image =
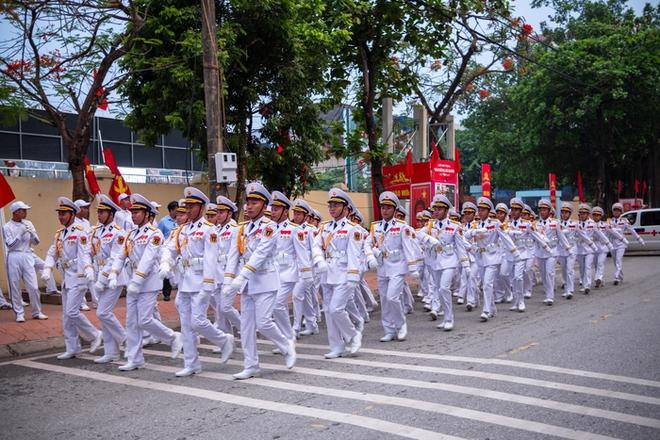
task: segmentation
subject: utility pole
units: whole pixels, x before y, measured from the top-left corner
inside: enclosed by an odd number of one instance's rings
[[[216,12],[214,0],[201,0],[202,26],[203,69],[205,109],[207,128],[207,154],[209,189],[210,198],[214,203],[216,198],[218,189],[216,170],[214,159],[216,153],[223,151],[222,129],[224,125],[222,106],[221,72],[218,62],[217,32],[216,23]]]

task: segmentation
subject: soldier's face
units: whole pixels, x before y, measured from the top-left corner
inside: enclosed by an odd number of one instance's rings
[[[419,220],[417,220],[418,226],[418,227],[422,228],[426,226],[428,222],[427,220],[421,219]]]
[[[178,226],[186,223],[188,220],[188,218],[187,213],[179,212],[177,212],[176,218],[175,220]]]
[[[223,225],[227,223],[231,217],[231,211],[227,209],[220,209],[217,214],[216,217],[217,224],[221,224]]]
[[[119,206],[123,209],[128,209],[131,205],[130,198],[125,198],[119,202]]]
[[[467,211],[463,214],[462,219],[465,223],[469,223],[473,221],[474,219],[474,215],[475,213],[471,211]]]
[[[198,203],[187,203],[186,205],[186,209],[188,218],[195,220],[199,219],[201,217],[202,209],[202,204]]]
[[[300,225],[304,223],[305,222],[306,216],[303,212],[295,211],[293,213],[293,220],[296,224]]]
[[[593,213],[592,216],[594,221],[597,222],[601,221],[602,217],[603,216],[599,213]]]
[[[546,219],[549,217],[550,213],[550,209],[546,207],[540,207],[539,210],[539,215],[542,219]]]
[[[26,218],[27,216],[27,210],[25,209],[18,209],[12,214],[12,218],[16,221],[20,221]]]
[[[340,219],[343,217],[345,206],[343,203],[337,202],[329,202],[328,205],[328,210],[331,217],[335,219]]]
[[[580,221],[586,221],[588,218],[588,213],[584,211],[580,211],[578,214]]]
[[[67,226],[73,221],[74,215],[72,212],[68,211],[58,211],[58,219],[61,225],[66,226]]]
[[[614,218],[619,218],[621,216],[622,212],[623,211],[617,208],[612,211],[613,213]]]
[[[206,215],[206,219],[210,222],[214,224],[217,224],[217,213],[213,212],[207,212]]]
[[[560,213],[561,219],[565,221],[570,219],[571,213],[571,212],[565,210],[561,210]]]
[[[246,208],[245,212],[247,217],[251,220],[257,219],[261,215],[263,211],[265,206],[265,202],[261,200],[253,198],[249,198],[246,204]]]
[[[522,210],[519,208],[511,208],[510,211],[510,215],[514,220],[519,218],[521,214]]]
[[[484,220],[488,218],[490,213],[490,209],[489,208],[485,208],[479,207],[478,210],[478,215],[481,220]]]
[[[499,210],[501,211],[496,211],[496,215],[497,219],[501,222],[504,222],[506,218],[507,214],[506,212]]]
[[[131,210],[131,214],[132,220],[134,224],[140,226],[146,223],[147,219],[148,219],[146,211],[142,209],[137,209],[139,210]]]
[[[434,206],[433,217],[436,219],[444,219],[447,214],[448,211],[446,207],[442,206],[436,206],[435,208]]]
[[[397,213],[395,215],[398,220],[405,221],[405,215],[399,212],[395,212]]]
[[[288,219],[288,209],[282,206],[273,205],[272,208],[272,214],[271,218],[278,223]]]
[[[390,205],[381,205],[380,208],[381,216],[386,220],[390,220],[393,218],[395,211],[395,207]]]
[[[306,219],[307,222],[312,225],[317,226],[318,226],[319,222],[319,221],[315,219],[315,218],[311,216],[307,216]]]
[[[112,215],[111,211],[107,210],[97,210],[97,215],[99,222],[105,225],[109,223]]]

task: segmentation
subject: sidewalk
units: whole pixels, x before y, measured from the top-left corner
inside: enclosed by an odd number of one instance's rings
[[[0,359],[11,357],[28,355],[44,351],[64,348],[62,321],[62,309],[60,305],[42,304],[42,311],[50,318],[44,321],[31,319],[31,310],[29,306],[25,309],[26,323],[16,323],[14,313],[10,310],[0,311]],[[174,291],[169,302],[162,301],[162,297],[159,297],[158,306],[163,323],[169,327],[178,329],[180,325],[179,318],[174,302],[176,291]],[[126,300],[123,296],[119,300],[115,309],[115,313],[122,324],[125,324]],[[100,323],[96,316],[95,308],[85,312],[81,311],[99,329]],[[369,284],[374,291],[376,287],[376,273],[370,272],[365,275]],[[237,297],[236,306],[239,309],[239,301]]]

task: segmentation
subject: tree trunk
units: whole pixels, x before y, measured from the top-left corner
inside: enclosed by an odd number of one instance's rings
[[[84,165],[84,158],[87,148],[87,141],[83,144],[80,137],[76,137],[70,144],[66,146],[68,150],[69,160],[68,158],[69,169],[72,175],[73,182],[72,189],[72,194],[73,200],[81,199],[84,200],[90,200],[90,195],[85,184]]]
[[[243,208],[243,198],[245,191],[245,184],[247,176],[247,141],[246,128],[245,124],[241,124],[237,127],[239,134],[237,145],[237,178],[235,202],[238,208],[237,216],[240,218]]]
[[[648,182],[648,189],[649,195],[648,199],[650,206],[655,208],[660,207],[660,188],[658,188],[658,184],[660,181],[660,150],[656,141],[651,144],[656,146],[650,148],[650,154]]]

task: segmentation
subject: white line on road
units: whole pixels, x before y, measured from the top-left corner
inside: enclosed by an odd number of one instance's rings
[[[513,383],[517,385],[527,385],[591,395],[632,401],[649,404],[660,405],[660,398],[646,396],[603,389],[522,377],[494,373],[426,366],[364,360],[357,358],[342,358],[326,360],[317,355],[311,355],[298,353],[296,358],[352,365],[360,365],[369,367],[401,370],[469,377]],[[272,356],[271,352],[258,351],[259,356]],[[215,346],[200,344],[199,348],[211,349]]]
[[[557,401],[526,396],[510,393],[443,383],[434,383],[411,379],[406,379],[359,374],[335,371],[327,369],[317,369],[297,367],[293,370],[289,370],[283,365],[261,363],[261,367],[279,371],[287,371],[314,376],[357,381],[415,388],[428,389],[451,392],[483,398],[487,398],[575,414],[582,416],[598,417],[615,421],[660,429],[660,420],[646,417]],[[144,350],[145,354],[168,358],[169,353],[153,350]],[[216,364],[221,364],[218,358],[200,356],[200,361]],[[230,360],[227,364],[242,366],[242,361]]]
[[[344,424],[348,424],[372,430],[407,438],[422,440],[465,440],[458,437],[447,435],[405,425],[390,422],[380,419],[351,414],[265,400],[195,388],[150,381],[74,368],[36,362],[19,360],[14,362],[16,365],[111,383],[196,397],[226,403],[230,405],[254,408],[325,420]]]
[[[383,405],[388,405],[409,408],[488,423],[510,428],[549,435],[572,440],[610,440],[614,438],[596,434],[523,419],[519,419],[511,417],[436,403],[392,396],[335,389],[260,378],[254,378],[243,383],[251,385],[258,385],[283,390],[362,401]],[[209,372],[201,372],[200,376],[218,380],[233,381],[233,377],[228,374]],[[161,365],[148,364],[144,368],[169,373],[175,373],[180,368]]]
[[[572,369],[554,366],[499,359],[483,358],[461,356],[443,355],[428,353],[411,352],[396,350],[387,350],[367,348],[363,347],[359,352],[387,356],[444,361],[474,363],[488,365],[508,366],[576,376],[607,380],[624,383],[660,388],[660,382],[656,381],[625,376],[608,374],[584,370]],[[299,343],[297,342],[296,347],[325,350],[329,350],[328,346],[323,345]],[[259,339],[257,343],[272,345],[271,341],[263,340]]]

